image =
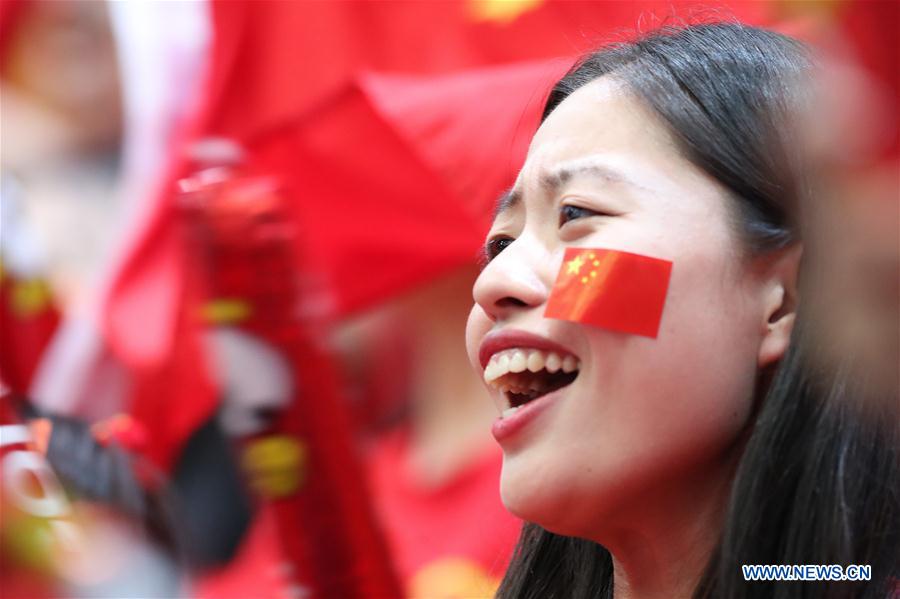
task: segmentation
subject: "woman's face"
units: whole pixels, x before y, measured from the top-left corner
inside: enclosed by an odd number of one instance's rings
[[[494,433],[505,452],[500,491],[509,511],[557,533],[591,537],[607,518],[621,518],[650,498],[661,497],[673,486],[721,469],[734,453],[749,417],[765,322],[763,284],[743,257],[730,222],[724,189],[681,156],[664,126],[617,82],[605,76],[576,91],[555,109],[536,134],[514,188],[494,222],[486,243],[490,260],[474,286],[475,303],[467,327],[467,345],[471,361],[481,375],[492,355],[514,357],[518,348],[526,359],[536,350],[545,350],[531,361],[539,367],[538,378],[546,375],[547,363],[567,362],[578,369],[573,382],[533,400],[535,409],[520,425],[508,425],[523,412],[522,408]],[[672,261],[673,268],[657,338],[623,334],[583,324],[544,318],[544,309],[567,247],[621,250]],[[517,382],[511,373],[487,385],[500,413],[511,406],[509,394],[498,389]]]

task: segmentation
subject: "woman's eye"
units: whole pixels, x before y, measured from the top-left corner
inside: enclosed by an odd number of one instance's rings
[[[514,239],[509,237],[498,237],[486,241],[484,252],[486,261],[490,261],[494,258],[514,241]]]
[[[561,227],[568,222],[574,220],[581,218],[597,215],[597,212],[577,206],[571,205],[564,205],[560,207],[559,220],[559,226]]]

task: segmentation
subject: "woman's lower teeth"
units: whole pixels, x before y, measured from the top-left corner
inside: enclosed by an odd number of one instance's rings
[[[501,418],[506,418],[511,416],[517,412],[520,408],[522,406],[514,406],[516,407],[511,407],[504,410],[501,415]]]

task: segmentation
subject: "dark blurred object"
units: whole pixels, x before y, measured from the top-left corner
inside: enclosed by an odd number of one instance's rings
[[[133,468],[130,458],[117,443],[104,447],[95,438],[89,425],[73,418],[53,416],[49,420],[52,424],[47,451],[47,458],[68,488],[81,499],[106,503],[128,516],[142,521],[147,519],[148,503],[144,490]]]
[[[201,569],[225,565],[234,557],[250,522],[253,507],[237,462],[233,444],[213,417],[195,432],[188,441],[172,474],[172,491],[179,500],[179,531],[184,540],[186,557],[193,568]]]
[[[180,576],[174,566],[180,558],[179,535],[163,483],[152,470],[140,471],[131,457],[114,442],[103,447],[94,437],[91,427],[77,419],[39,415],[22,396],[13,405],[7,392],[0,388],[0,450],[3,484],[0,488],[0,569],[3,575],[2,597],[105,596],[175,595],[179,592]]]

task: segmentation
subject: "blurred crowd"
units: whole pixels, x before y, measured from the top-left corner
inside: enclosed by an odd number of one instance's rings
[[[348,597],[352,596],[489,597],[497,586],[519,534],[520,522],[503,509],[496,486],[502,457],[488,430],[496,415],[466,357],[462,338],[480,249],[496,199],[515,180],[548,90],[580,54],[606,41],[674,19],[735,19],[792,33],[822,49],[816,110],[798,128],[798,154],[811,156],[817,204],[810,207],[809,250],[823,257],[818,308],[823,366],[849,355],[870,389],[856,407],[876,419],[897,418],[900,352],[900,138],[898,128],[900,10],[893,2],[738,2],[699,11],[693,2],[565,2],[554,0],[465,0],[430,3],[193,1],[173,2],[3,0],[0,9],[0,381],[2,385],[2,520],[0,530],[1,597]]]

